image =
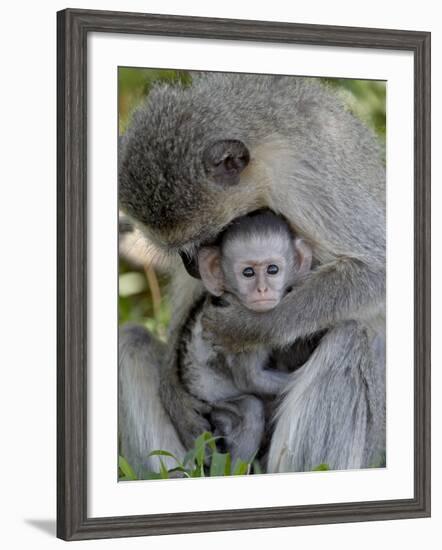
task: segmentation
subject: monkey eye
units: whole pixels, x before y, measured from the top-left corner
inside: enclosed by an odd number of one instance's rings
[[[279,271],[279,270],[278,266],[274,264],[270,264],[267,269],[267,273],[271,275],[276,275]]]
[[[255,274],[255,272],[253,268],[251,267],[246,267],[242,272],[243,276],[249,278],[253,277]]]

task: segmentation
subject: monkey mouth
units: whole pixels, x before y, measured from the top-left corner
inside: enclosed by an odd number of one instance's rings
[[[256,311],[266,311],[274,308],[277,304],[277,300],[275,299],[261,299],[259,300],[255,300],[248,303],[247,306],[250,309]]]

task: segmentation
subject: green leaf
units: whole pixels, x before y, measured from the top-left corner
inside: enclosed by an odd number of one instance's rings
[[[212,456],[210,468],[210,476],[219,476],[230,475],[230,453],[220,453],[215,451]]]
[[[208,432],[207,434],[208,436],[206,439],[206,445],[210,448],[212,452],[216,452],[217,448],[216,447],[216,440],[220,439],[220,436],[212,436],[212,434]]]
[[[147,473],[143,475],[143,478],[147,480],[154,480],[163,479],[160,473],[156,472],[147,472]]]
[[[183,459],[183,465],[185,466],[189,463],[194,461],[195,457],[195,449],[192,449],[186,453]]]
[[[118,464],[125,477],[129,480],[137,480],[137,477],[134,471],[125,458],[121,456],[119,456]]]
[[[195,459],[196,467],[199,468],[204,464],[205,452],[205,444],[203,443],[198,446],[195,450]]]
[[[327,463],[322,463],[312,469],[312,471],[329,471],[330,469],[330,468]]]
[[[194,457],[197,467],[203,467],[206,454],[206,447],[209,446],[213,452],[217,451],[215,441],[220,437],[213,437],[210,432],[203,432],[195,441],[194,447],[195,447]]]
[[[199,467],[200,463],[197,461],[197,457],[196,455],[201,452],[201,448],[195,448],[190,451],[185,455],[183,463],[185,467]]]
[[[259,461],[255,459],[252,464],[253,468],[253,473],[256,474],[262,474],[263,472],[260,465]]]
[[[204,477],[204,473],[202,471],[200,467],[198,467],[196,468],[190,472],[190,477],[195,478]]]
[[[160,474],[162,479],[169,479],[169,473],[167,468],[164,463],[162,459],[160,457]]]
[[[153,456],[165,456],[173,458],[179,465],[179,461],[175,455],[170,452],[163,450],[154,450],[147,455],[148,457]]]
[[[240,459],[237,459],[233,470],[233,475],[244,475],[248,473],[249,471],[250,464]]]

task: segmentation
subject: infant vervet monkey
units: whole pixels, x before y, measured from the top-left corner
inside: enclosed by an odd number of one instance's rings
[[[294,235],[286,222],[278,216],[268,211],[261,211],[237,219],[223,234],[218,245],[202,247],[198,254],[198,266],[202,281],[209,294],[204,295],[190,313],[180,337],[177,360],[180,378],[189,393],[211,405],[210,421],[215,434],[224,436],[225,445],[233,460],[239,458],[248,461],[259,448],[264,432],[264,407],[260,397],[276,395],[286,386],[289,374],[268,368],[270,350],[262,346],[251,352],[233,353],[219,348],[216,344],[216,334],[203,331],[202,321],[206,307],[210,304],[224,307],[229,294],[235,295],[245,308],[263,313],[277,307],[282,298],[290,291],[293,284],[310,270],[312,258],[311,248],[300,238]]]

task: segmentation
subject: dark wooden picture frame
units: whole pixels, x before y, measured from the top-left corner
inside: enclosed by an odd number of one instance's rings
[[[58,266],[57,409],[57,536],[63,539],[71,540],[258,528],[421,517],[430,516],[430,33],[425,32],[296,24],[67,9],[57,14],[58,81],[57,94],[57,147],[58,210],[57,257]],[[415,350],[414,364],[414,498],[396,500],[165,514],[87,518],[87,181],[87,37],[90,32],[120,33],[301,44],[412,51],[414,56],[414,215],[415,224],[414,319]]]

